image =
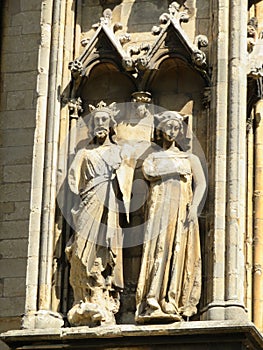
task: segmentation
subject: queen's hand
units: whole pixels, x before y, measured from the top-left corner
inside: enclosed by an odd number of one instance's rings
[[[195,204],[191,204],[188,209],[188,212],[187,219],[189,223],[192,222],[196,221],[197,217],[197,212],[198,206]]]

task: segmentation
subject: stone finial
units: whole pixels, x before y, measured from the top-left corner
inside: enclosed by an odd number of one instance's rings
[[[95,30],[99,27],[103,25],[105,25],[109,27],[111,27],[112,21],[112,11],[108,8],[103,11],[102,17],[100,17],[100,21],[92,25],[92,28]]]
[[[112,21],[112,11],[108,8],[109,9],[105,9],[103,12],[103,16],[100,19],[100,23],[103,24],[108,25],[106,26],[110,26]]]
[[[183,4],[184,5],[180,5],[177,1],[174,1],[169,5],[168,10],[169,13],[164,13],[160,16],[159,20],[161,24],[165,24],[170,20],[177,20],[179,23],[184,22],[188,22],[189,18],[188,8]]]
[[[108,8],[106,8],[103,12],[102,18],[101,16],[99,22],[92,25],[92,28],[96,30],[99,27],[103,25],[105,25],[113,30],[114,33],[119,30],[122,30],[123,28],[123,27],[122,23],[118,22],[113,24],[112,21],[112,10]]]

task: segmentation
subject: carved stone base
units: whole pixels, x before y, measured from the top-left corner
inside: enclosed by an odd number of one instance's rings
[[[73,326],[84,326],[93,327],[101,325],[115,325],[115,318],[113,313],[100,305],[94,303],[88,302],[81,302],[81,303],[74,305],[69,311],[67,315],[69,323]]]
[[[39,311],[31,313],[26,314],[23,318],[22,323],[22,328],[27,329],[38,329],[55,328],[59,328],[63,327],[64,323],[63,317],[60,313],[47,310],[39,310]]]
[[[14,350],[24,349],[33,350],[41,350],[45,349],[54,350],[62,349],[73,350],[102,349],[121,350],[160,350],[167,349],[190,350],[245,350],[263,350],[263,337],[252,323],[239,321],[197,321],[195,322],[178,322],[167,325],[146,325],[142,326],[128,325],[120,325],[90,328],[86,327],[77,327],[56,329],[22,330],[17,330],[9,331],[0,335],[0,338]]]

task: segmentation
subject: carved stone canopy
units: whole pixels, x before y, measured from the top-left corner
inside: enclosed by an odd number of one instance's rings
[[[151,71],[158,69],[161,62],[168,57],[174,57],[182,60],[197,73],[202,76],[209,86],[209,76],[207,70],[206,55],[200,48],[207,46],[208,42],[206,36],[200,35],[195,39],[195,43],[192,43],[181,26],[181,22],[188,22],[189,17],[187,8],[174,1],[169,7],[168,12],[161,15],[159,19],[160,25],[152,27],[152,35],[156,36],[154,43],[143,43],[137,46],[129,44],[130,38],[130,34],[126,33],[119,35],[115,34],[123,27],[120,23],[112,23],[112,13],[110,9],[104,10],[103,15],[100,19],[100,22],[93,25],[95,33],[91,39],[86,39],[82,40],[82,44],[85,48],[82,54],[74,61],[69,64],[76,91],[83,77],[88,77],[91,70],[97,63],[109,62],[114,64],[120,72],[125,73],[138,80]]]

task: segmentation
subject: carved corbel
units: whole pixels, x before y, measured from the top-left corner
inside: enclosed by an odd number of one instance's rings
[[[68,106],[71,120],[72,119],[77,119],[79,118],[79,114],[83,112],[82,105],[82,101],[80,97],[76,98],[72,98],[68,100]]]
[[[148,66],[150,59],[148,56],[148,52],[150,51],[151,47],[148,43],[143,43],[139,46],[130,46],[127,50],[127,55],[128,56],[123,59],[123,64],[124,68],[128,71],[136,70],[138,71],[142,71],[148,68]],[[132,57],[135,56],[134,58]]]
[[[151,94],[150,92],[142,91],[137,91],[139,92],[134,92],[132,95],[132,102],[143,103],[147,104],[151,103],[152,99]]]
[[[248,78],[257,79],[259,79],[263,77],[263,71],[261,67],[253,67],[255,68],[251,68],[250,72],[248,74]]]

